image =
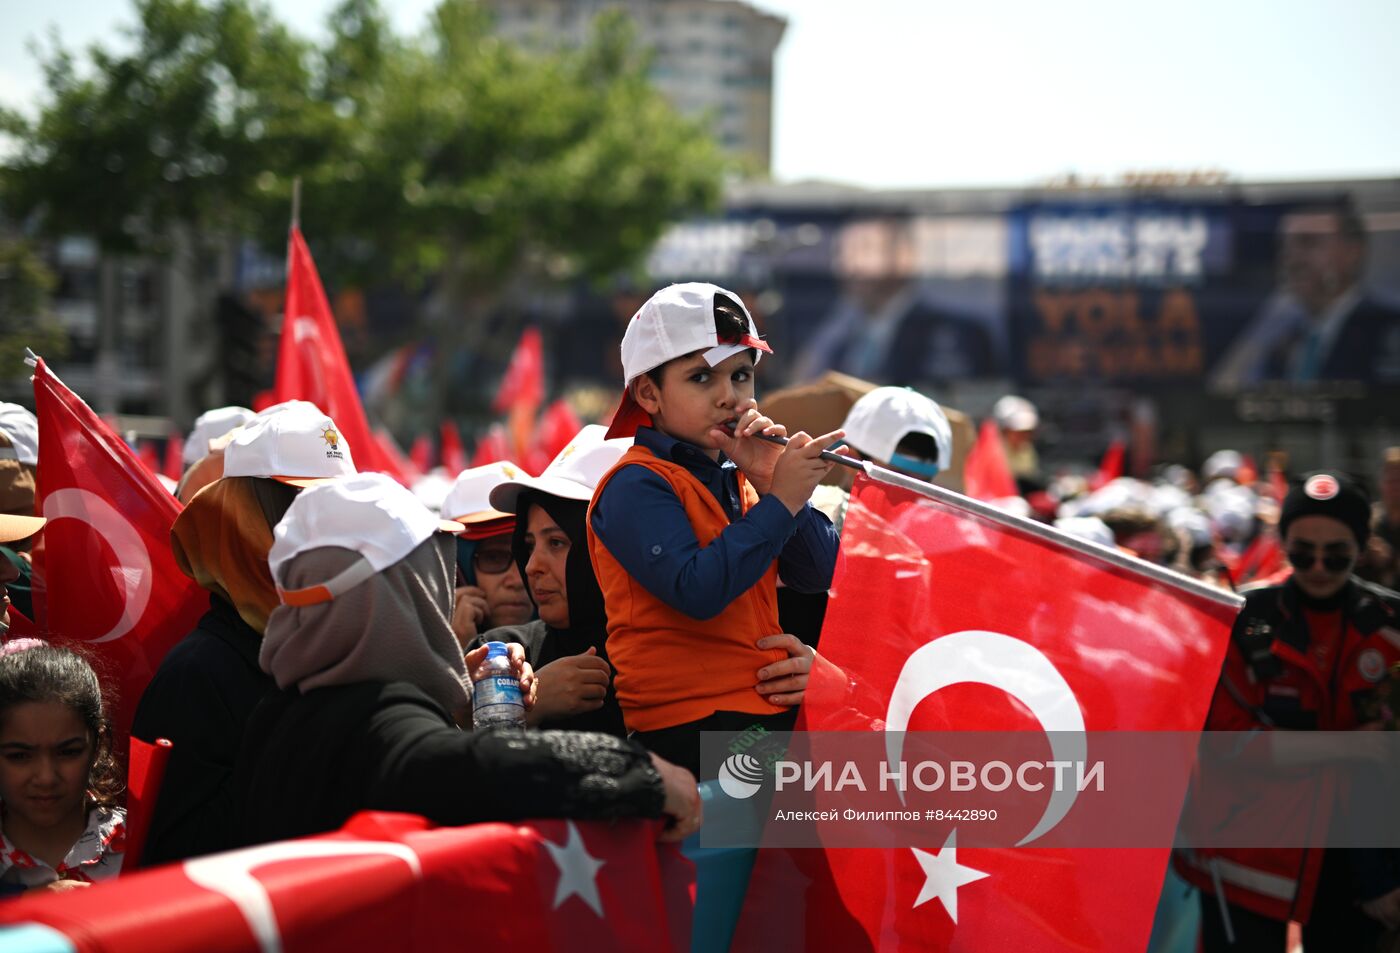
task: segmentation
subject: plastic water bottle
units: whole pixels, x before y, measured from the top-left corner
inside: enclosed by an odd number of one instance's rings
[[[526,727],[524,706],[518,680],[512,669],[505,642],[487,642],[488,656],[473,684],[473,719],[475,728],[509,728],[522,729]]]

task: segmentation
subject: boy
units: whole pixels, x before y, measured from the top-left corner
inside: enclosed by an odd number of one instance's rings
[[[789,730],[811,662],[812,651],[782,632],[777,613],[776,580],[805,593],[829,589],[839,541],[830,521],[807,503],[812,491],[831,466],[819,454],[842,437],[841,430],[814,439],[800,432],[784,447],[757,439],[756,434],[786,435],[785,429],[760,414],[753,396],[754,367],[761,353],[771,353],[738,297],[711,284],[692,283],[667,287],[645,303],[629,325],[621,345],[626,390],[608,437],[635,436],[635,445],[598,484],[588,518],[589,551],[607,604],[609,654],[616,671],[615,686],[627,726],[646,747],[700,775],[700,731]]]

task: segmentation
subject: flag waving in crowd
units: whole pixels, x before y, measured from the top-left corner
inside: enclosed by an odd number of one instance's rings
[[[37,497],[47,522],[36,562],[47,592],[34,603],[43,610],[37,624],[61,640],[84,643],[116,690],[111,720],[117,735],[124,739],[142,692],[167,650],[189,631],[208,606],[208,594],[177,568],[169,543],[170,531],[181,506],[129,447],[39,360],[33,378],[40,439]]]
[[[291,228],[288,246],[287,280],[283,326],[273,396],[275,404],[296,399],[309,401],[335,420],[350,445],[356,449],[358,466],[363,470],[385,472],[403,482],[404,476],[372,435],[333,316],[313,259],[297,224]]]
[[[1202,727],[1238,599],[1039,527],[929,487],[926,495],[861,479],[853,494],[843,533],[844,568],[834,581],[820,652],[843,677],[812,679],[798,728],[813,731],[1197,731]],[[1064,950],[1133,950],[1145,947],[1169,853],[1161,849],[957,848],[955,829],[941,848],[761,851],[734,949]],[[797,922],[773,911],[796,911]]]

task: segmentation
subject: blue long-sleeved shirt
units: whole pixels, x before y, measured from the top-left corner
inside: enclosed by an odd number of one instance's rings
[[[699,448],[647,427],[638,429],[635,441],[662,459],[682,465],[708,489],[728,515],[731,523],[709,546],[701,547],[678,496],[663,477],[641,466],[627,466],[613,476],[592,509],[592,526],[597,536],[626,571],[658,599],[694,618],[705,620],[719,615],[733,600],[760,581],[776,558],[782,582],[797,592],[822,592],[830,588],[840,540],[828,517],[806,504],[795,518],[778,498],[766,496],[741,516],[737,467],[722,455],[716,463]]]

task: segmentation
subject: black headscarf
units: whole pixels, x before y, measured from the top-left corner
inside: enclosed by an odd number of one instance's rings
[[[512,535],[512,551],[533,603],[526,567],[530,554],[524,543],[530,508],[540,506],[568,536],[571,543],[565,566],[565,582],[570,622],[568,630],[546,625],[538,659],[531,659],[538,669],[562,657],[584,653],[591,647],[606,661],[607,624],[604,599],[589,556],[586,531],[587,502],[560,498],[537,491],[525,491],[518,499],[516,525]],[[600,731],[622,737],[626,732],[613,685],[610,681],[602,708],[541,726],[579,730]]]
[[[571,544],[566,561],[566,584],[570,623],[567,631],[574,636],[580,652],[588,647],[577,639],[585,637],[602,652],[607,623],[604,599],[589,556],[586,531],[587,502],[565,499],[537,491],[525,491],[520,496],[516,508],[518,516],[512,538],[512,552],[533,603],[533,594],[529,589],[526,568],[530,553],[525,544],[529,511],[532,506],[540,506],[569,537]]]

